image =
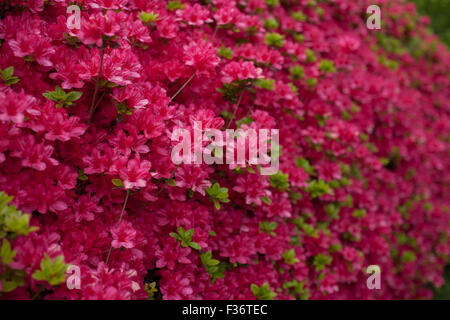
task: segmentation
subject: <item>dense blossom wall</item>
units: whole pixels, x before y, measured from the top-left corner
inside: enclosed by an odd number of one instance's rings
[[[429,21],[416,15],[414,5],[398,0],[377,0],[382,11],[380,31],[366,28],[366,9],[373,1],[335,0],[215,0],[193,1],[107,0],[5,0],[0,5],[0,191],[1,289],[0,298],[69,299],[307,299],[391,299],[431,297],[430,287],[442,285],[442,272],[450,254],[449,161],[450,104],[449,51],[425,29]],[[260,175],[257,166],[173,164],[171,133],[177,128],[192,129],[193,121],[202,121],[205,128],[280,129],[280,171],[273,176]],[[370,265],[381,266],[381,290],[368,290],[366,268]],[[75,3],[81,10],[80,29],[68,29],[66,8]],[[66,281],[68,265],[80,267],[81,287],[69,289]]]

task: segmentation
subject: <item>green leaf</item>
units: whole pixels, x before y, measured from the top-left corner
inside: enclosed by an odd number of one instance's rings
[[[203,253],[202,252],[201,257],[200,255],[202,263],[206,266],[214,266],[219,264],[220,262],[221,261],[212,258],[212,252],[210,251]]]
[[[68,264],[65,264],[63,255],[59,255],[53,259],[50,258],[46,252],[44,259],[41,260],[40,266],[40,270],[35,271],[32,276],[35,279],[39,281],[47,281],[51,285],[57,285],[62,283],[65,281],[66,273],[65,273],[69,266]]]
[[[1,260],[4,265],[7,265],[12,262],[16,254],[16,252],[15,250],[11,250],[11,246],[8,240],[7,239],[3,239],[3,241],[2,246],[0,250],[0,254]]]
[[[231,48],[226,47],[222,44],[221,48],[219,49],[218,50],[218,55],[223,58],[230,59],[232,59],[233,55],[233,52]]]
[[[66,97],[65,101],[72,102],[77,100],[81,97],[83,93],[82,92],[74,91],[70,91],[66,96]]]
[[[166,7],[169,11],[174,11],[178,9],[184,9],[184,4],[183,4],[179,1],[169,1]]]
[[[294,249],[290,249],[286,251],[282,254],[283,260],[284,258],[285,263],[292,265],[300,261],[296,258],[295,251]]]
[[[261,200],[266,204],[270,206],[271,204],[271,199],[269,197],[265,196],[260,198],[262,199]]]
[[[14,281],[2,281],[2,292],[8,293],[6,292],[11,292],[17,288],[18,286],[16,282]]]
[[[256,79],[254,82],[254,86],[255,86],[262,89],[271,91],[275,89],[274,85],[275,81],[274,79]]]
[[[314,53],[311,49],[307,49],[305,50],[306,58],[306,62],[310,63],[316,61],[317,59]]]
[[[296,20],[302,22],[306,21],[306,16],[300,11],[296,11],[298,12],[294,12],[290,15]]]
[[[278,33],[267,33],[265,37],[265,42],[267,45],[279,48],[283,47],[284,43],[284,35],[282,35]]]
[[[155,299],[154,296],[157,291],[158,293],[158,289],[156,287],[156,282],[151,282],[150,284],[146,283],[144,285],[144,289],[148,295],[148,300],[153,300]]]
[[[401,261],[404,263],[412,262],[416,260],[416,256],[414,252],[412,251],[404,251],[401,257]]]
[[[273,8],[279,6],[279,0],[265,0],[266,5]]]
[[[324,59],[319,63],[318,69],[319,67],[319,70],[325,73],[331,73],[336,72],[333,61]]]
[[[305,74],[304,69],[301,65],[296,65],[298,66],[294,66],[289,69],[292,79],[297,80],[299,80],[303,78]]]
[[[219,204],[222,203],[227,203],[231,200],[228,199],[228,188],[222,188],[218,183],[214,183],[212,186],[206,189],[206,192],[210,199],[214,204],[217,210],[220,210],[221,205]]]
[[[246,124],[249,125],[253,122],[256,121],[250,116],[246,116],[248,117],[241,118],[240,120],[236,121],[236,124],[237,128],[240,128],[242,124]]]
[[[123,182],[119,179],[113,179],[111,180],[114,185],[118,187],[123,187]]]
[[[332,260],[332,257],[328,255],[321,254],[317,254],[314,258],[313,262],[316,271],[324,270],[326,266],[331,264]]]
[[[5,216],[4,217],[4,228],[3,226],[4,231],[12,233],[18,235],[27,235],[31,232],[37,230],[37,227],[29,227],[30,215],[28,214],[23,214],[20,210],[16,210],[15,206],[9,206],[4,209]]]
[[[2,75],[3,80],[9,79],[12,75],[13,77],[14,72],[14,68],[15,67],[12,66],[8,67],[1,72],[1,77]]]
[[[251,290],[254,296],[259,300],[272,300],[278,295],[270,289],[269,285],[266,281],[264,284],[259,287],[255,284],[251,284]]]
[[[310,175],[315,175],[315,171],[313,166],[309,163],[309,161],[303,158],[299,157],[298,156],[295,160],[297,166],[302,168],[304,171]]]
[[[273,232],[276,228],[277,226],[277,222],[276,222],[262,221],[264,222],[260,222],[260,226],[261,232],[267,233],[273,236],[276,236],[276,234],[277,233]]]
[[[334,194],[333,190],[325,181],[321,180],[314,180],[309,183],[309,185],[306,190],[309,194],[310,192],[311,197],[314,198],[325,195],[326,194],[330,194],[330,195]]]
[[[169,235],[179,241],[182,247],[190,247],[196,250],[201,250],[201,248],[198,243],[197,243],[191,240],[194,234],[194,229],[190,229],[185,231],[183,227],[178,227],[177,232],[178,233],[170,233]]]
[[[339,217],[340,207],[337,205],[333,203],[330,203],[332,204],[328,204],[325,208],[325,211],[330,218],[333,219],[339,219]]]
[[[171,179],[167,180],[167,185],[172,186],[176,186],[176,183],[174,179],[173,178],[169,178]]]
[[[264,24],[264,28],[268,30],[275,29],[277,29],[279,26],[279,24],[277,20],[278,19],[272,18],[270,19],[265,20]]]
[[[284,191],[289,188],[289,184],[288,180],[289,176],[288,174],[284,174],[280,171],[279,171],[275,174],[270,176],[270,185],[276,189],[280,191]]]
[[[189,245],[190,247],[196,250],[201,250],[201,248],[199,244],[195,242],[191,242]]]
[[[20,81],[21,80],[17,77],[13,76],[14,72],[14,67],[12,66],[10,66],[0,72],[2,80],[4,81],[7,86],[11,86],[11,85],[16,83]]]
[[[355,209],[353,212],[353,217],[357,218],[361,218],[365,217],[366,213],[366,210],[362,209]]]
[[[145,24],[154,22],[158,20],[160,14],[152,12],[148,12],[142,11],[139,16],[139,17],[143,23],[144,22]]]
[[[308,87],[308,88],[312,89],[313,88],[317,85],[318,80],[315,78],[308,78],[306,81],[306,83]]]

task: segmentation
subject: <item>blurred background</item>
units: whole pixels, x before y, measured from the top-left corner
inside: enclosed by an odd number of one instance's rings
[[[414,3],[415,3],[418,11],[421,15],[429,16],[431,20],[431,28],[434,33],[438,35],[443,42],[450,48],[450,0],[409,0]],[[441,299],[450,300],[450,265],[446,267],[445,278],[445,284],[440,288],[435,290],[434,299]]]
[[[450,0],[409,0],[414,3],[415,3],[419,13],[422,15],[428,15],[431,19],[431,28],[450,49]]]

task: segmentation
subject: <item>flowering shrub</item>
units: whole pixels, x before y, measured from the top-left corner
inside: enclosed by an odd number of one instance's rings
[[[366,29],[366,9],[371,1],[335,0],[154,1],[146,0],[7,0],[0,3],[0,178],[1,298],[6,299],[24,298],[43,299],[370,299],[429,298],[431,285],[441,286],[443,270],[450,254],[449,167],[450,56],[446,48],[425,29],[429,21],[416,15],[414,6],[402,1],[378,0],[382,13],[382,30]],[[171,133],[178,128],[192,129],[194,121],[201,121],[206,128],[280,129],[280,171],[272,176],[260,175],[258,166],[175,164],[171,161]],[[368,290],[366,267],[375,264],[381,266],[381,290]],[[80,267],[81,287],[71,289],[64,283],[69,265]],[[80,28],[68,28],[66,8],[73,4],[80,6]]]

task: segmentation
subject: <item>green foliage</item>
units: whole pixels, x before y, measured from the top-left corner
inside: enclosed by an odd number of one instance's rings
[[[266,204],[270,206],[272,203],[270,198],[266,196],[262,197],[261,196],[261,200]]]
[[[80,168],[76,171],[78,172],[78,177],[76,178],[82,181],[84,181],[88,180],[88,176],[85,174],[83,169]]]
[[[29,227],[30,215],[28,214],[24,214],[19,210],[18,210],[12,205],[8,205],[12,198],[8,196],[4,193],[0,191],[0,239],[8,235],[12,238],[18,235],[27,235],[31,232],[37,230],[37,227]]]
[[[317,84],[318,80],[315,78],[308,78],[306,81],[306,83],[309,89],[314,89]]]
[[[236,103],[243,89],[243,86],[233,83],[223,83],[222,87],[216,89],[218,92],[222,94],[224,100],[228,101],[232,104]]]
[[[7,265],[12,262],[16,254],[16,251],[11,249],[11,246],[8,240],[7,239],[3,239],[3,241],[2,245],[0,249],[0,258],[3,265]]]
[[[431,19],[431,27],[434,31],[449,48],[450,46],[450,18],[449,20],[450,12],[450,1],[446,0],[409,0],[415,3],[419,13],[423,15],[428,15]]]
[[[121,187],[120,188],[124,186],[122,181],[119,179],[113,179],[111,180],[113,184],[117,187]]]
[[[268,30],[275,29],[277,29],[279,27],[279,23],[278,23],[277,19],[273,18],[274,19],[269,19],[265,20],[264,24],[264,28]]]
[[[291,281],[286,282],[282,285],[284,289],[288,290],[289,294],[293,296],[294,298],[302,300],[308,300],[310,295],[308,289],[304,287],[305,283],[303,282],[298,282],[298,281],[294,279]]]
[[[274,86],[275,80],[273,79],[256,79],[254,82],[254,86],[259,88],[272,91],[273,89],[274,91]]]
[[[309,63],[316,61],[317,59],[314,53],[311,49],[307,49],[305,50],[306,58],[306,62]]]
[[[66,275],[66,271],[70,265],[64,263],[64,256],[60,255],[52,259],[46,253],[45,256],[41,261],[40,266],[40,270],[36,270],[33,274],[32,277],[37,280],[42,281],[47,281],[51,285],[57,285],[63,283],[65,280]]]
[[[339,219],[339,215],[340,209],[339,205],[338,205],[334,203],[330,203],[325,207],[325,211],[330,218],[333,219]]]
[[[13,76],[14,72],[14,67],[12,66],[9,67],[8,67],[3,70],[0,69],[0,74],[2,79],[8,87],[20,81],[19,77]]]
[[[310,182],[308,187],[306,189],[309,194],[310,192],[311,197],[314,198],[325,195],[326,194],[332,195],[333,193],[333,189],[324,181],[320,179],[321,180],[314,180]]]
[[[190,229],[185,231],[183,227],[178,227],[177,232],[179,233],[171,233],[169,234],[170,236],[175,238],[176,240],[181,242],[181,246],[184,247],[190,247],[196,250],[201,250],[201,248],[197,242],[192,241],[192,238],[194,233],[194,229]]]
[[[270,185],[276,189],[280,191],[284,191],[289,188],[289,182],[288,180],[289,176],[288,174],[284,174],[280,171],[277,172],[277,173],[270,176]]]
[[[366,213],[366,210],[364,209],[355,209],[353,212],[353,217],[357,218],[361,218],[365,217]]]
[[[333,61],[324,59],[319,63],[318,69],[319,67],[319,70],[325,73],[332,73],[336,72]]]
[[[159,14],[157,13],[152,12],[148,12],[142,11],[138,16],[144,24],[148,24],[157,21],[159,18]]]
[[[231,48],[226,47],[222,44],[221,48],[217,50],[219,56],[228,59],[232,59],[233,55],[233,52]]]
[[[267,45],[279,48],[283,47],[284,43],[284,35],[283,35],[276,33],[267,33],[265,38],[265,42]]]
[[[286,250],[282,255],[283,259],[284,259],[285,263],[292,265],[300,261],[296,258],[295,251],[294,249],[288,249],[290,250]]]
[[[295,160],[295,162],[297,166],[302,168],[304,171],[310,175],[315,175],[315,171],[313,166],[309,163],[309,161],[303,158],[299,157],[298,156]]]
[[[58,86],[56,86],[55,90],[44,93],[43,94],[44,97],[55,102],[55,106],[58,108],[70,106],[74,103],[73,102],[81,98],[82,94],[82,92],[75,91],[71,91],[67,93],[62,89]]]
[[[328,255],[320,254],[318,254],[314,257],[313,264],[315,267],[316,271],[324,270],[326,266],[331,264],[332,260],[332,257]]]
[[[270,7],[277,7],[279,4],[279,0],[265,0],[266,5]]]
[[[276,222],[262,221],[264,222],[260,222],[260,226],[261,232],[267,233],[273,236],[276,236],[276,234],[274,231],[278,225],[277,222]]]
[[[305,74],[304,72],[304,68],[300,65],[296,65],[298,66],[294,66],[289,69],[292,79],[297,80],[299,80],[303,78]]]
[[[145,283],[144,285],[144,289],[148,295],[148,300],[155,300],[155,293],[159,292],[158,291],[158,289],[156,287],[156,282],[152,282],[150,283]]]
[[[228,198],[228,188],[224,188],[220,187],[219,183],[215,183],[210,187],[206,189],[206,192],[210,199],[214,204],[215,208],[220,211],[221,206],[220,202],[224,203],[228,203],[230,201]]]
[[[122,121],[124,115],[131,115],[132,113],[132,109],[129,108],[127,103],[125,101],[120,103],[114,101],[114,105],[115,105],[117,111],[118,117],[119,122]]]
[[[222,278],[224,277],[224,273],[226,269],[226,263],[220,262],[219,260],[213,259],[211,250],[207,252],[205,252],[200,255],[201,260],[206,270],[210,275],[211,277],[211,281],[214,283],[215,279]]]
[[[236,127],[239,128],[240,128],[242,124],[250,125],[251,123],[255,121],[251,116],[246,116],[248,117],[241,118],[240,120],[236,121]]]
[[[18,269],[7,266],[13,262],[16,255],[16,251],[13,248],[11,240],[19,236],[25,236],[39,228],[30,226],[29,224],[31,215],[27,214],[24,214],[14,206],[9,204],[13,198],[0,191],[0,240],[1,244],[0,251],[0,261],[3,266],[0,272],[0,279],[2,287],[0,292],[10,292],[14,290],[18,287],[24,285],[24,277],[26,276],[25,271]]]
[[[166,7],[169,11],[174,11],[178,9],[184,9],[184,4],[183,4],[179,1],[169,1]]]
[[[296,11],[298,12],[294,12],[291,14],[292,18],[293,18],[298,21],[302,22],[306,21],[306,16],[300,11]]]
[[[416,256],[414,252],[409,250],[404,252],[403,253],[401,257],[401,262],[405,263],[412,262],[416,260]]]
[[[259,300],[274,300],[274,299],[277,295],[276,293],[271,290],[268,283],[267,282],[265,283],[259,287],[255,284],[251,284],[251,290],[254,296]]]

